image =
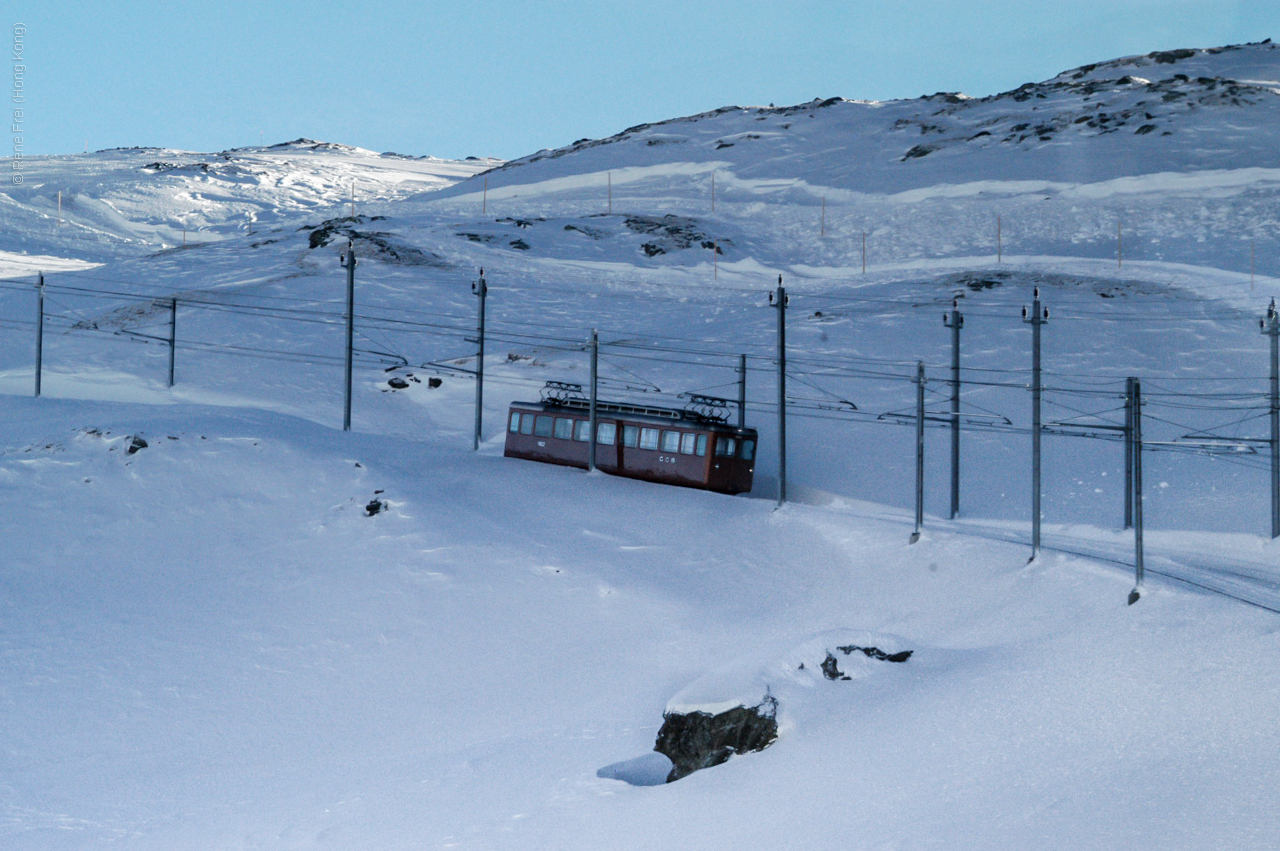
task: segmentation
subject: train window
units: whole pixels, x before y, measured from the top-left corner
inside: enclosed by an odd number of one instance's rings
[[[659,445],[659,430],[655,428],[640,428],[640,438],[639,447],[644,449],[657,450]]]
[[[755,441],[751,440],[742,440],[742,453],[741,457],[745,460],[750,461],[753,459],[755,445]]]
[[[623,425],[623,443],[624,447],[637,447],[639,438],[639,427],[630,425]]]
[[[579,420],[574,422],[574,429],[573,440],[581,442],[588,442],[590,431],[590,420]]]
[[[681,433],[674,431],[663,431],[662,436],[662,451],[669,453],[678,453],[680,446],[680,441]]]
[[[707,454],[708,435],[704,434],[697,435],[696,451],[696,455],[704,458]]]
[[[597,443],[605,445],[614,445],[616,437],[616,423],[606,423],[602,422],[597,424]]]
[[[520,433],[526,435],[532,434],[534,430],[535,415],[528,413],[523,413],[521,417]]]
[[[551,436],[553,429],[553,417],[545,415],[538,415],[535,422],[534,433],[536,436],[547,437]]]
[[[521,415],[519,412],[510,412],[509,433],[518,433],[520,429]]]
[[[696,440],[698,436],[692,433],[685,433],[681,435],[680,450],[680,454],[690,455],[694,454],[696,445]]]
[[[734,457],[736,449],[736,442],[734,438],[718,437],[715,452],[716,456]]]
[[[573,429],[573,420],[569,418],[556,418],[554,425],[554,437],[567,440],[572,439]]]

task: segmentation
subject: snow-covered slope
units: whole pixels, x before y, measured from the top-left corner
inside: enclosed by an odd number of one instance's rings
[[[647,848],[1267,848],[1277,845],[1280,553],[1268,530],[1267,343],[1256,322],[1280,287],[1278,53],[1267,44],[1116,59],[985,100],[946,95],[881,105],[846,101],[704,113],[501,164],[406,158],[310,142],[206,156],[148,149],[43,159],[41,176],[0,197],[0,246],[11,253],[0,289],[0,524],[0,845],[6,849]],[[730,497],[501,458],[507,406],[551,381],[586,382],[590,330],[599,331],[602,396],[681,407],[690,392],[736,397],[739,355],[747,355],[747,419],[761,434],[754,494]],[[664,711],[755,703],[777,699],[778,741],[665,786],[666,759],[651,752]],[[926,430],[924,536],[913,546],[916,368],[925,362],[927,414],[949,411],[951,333],[940,320],[954,303],[963,312],[961,518],[948,521],[949,435]],[[1126,376],[1144,380],[1146,587],[1131,607],[1133,533],[1123,530],[1123,449],[1115,439]],[[1044,331],[1044,552],[1028,564],[1030,333],[1021,313],[1036,289],[1052,315]],[[776,311],[766,299],[781,274],[788,291],[788,504],[777,510]],[[353,432],[341,432],[346,275],[337,258],[350,239],[357,255]],[[872,641],[913,653],[905,664],[844,663],[849,681],[820,674],[827,645]],[[479,452],[472,452],[477,276],[488,280],[484,413]],[[42,398],[33,399],[37,270],[45,273]],[[169,322],[176,330],[176,385],[167,387]]]
[[[748,186],[795,180],[821,190],[893,193],[945,184],[990,180],[1088,183],[1164,171],[1180,172],[1242,168],[1276,168],[1280,158],[1271,140],[1280,110],[1280,45],[1266,43],[1210,50],[1161,52],[1073,69],[1048,80],[989,97],[972,98],[960,93],[941,93],[913,100],[870,102],[833,98],[787,107],[727,107],[693,116],[641,125],[602,140],[587,140],[511,161],[487,176],[490,190],[506,185],[537,183],[626,163],[633,168],[681,163],[726,170]],[[475,191],[474,179],[445,194]]]
[[[863,233],[872,263],[997,253],[997,221],[1000,217],[1004,252],[1115,257],[1119,225],[1126,258],[1176,261],[1248,271],[1252,242],[1257,265],[1280,262],[1268,224],[1277,217],[1276,188],[1280,175],[1280,45],[1264,43],[1213,49],[1166,51],[1073,69],[1054,78],[983,99],[945,92],[913,100],[870,102],[834,98],[788,107],[734,107],[635,127],[610,137],[532,154],[437,193],[495,210],[527,215],[566,210],[604,212],[611,194],[613,209],[631,210],[640,198],[659,204],[665,213],[704,216],[733,204],[763,204],[775,217],[756,239],[772,240],[777,252],[813,265],[861,268]],[[743,253],[729,248],[729,260]]]
[[[345,203],[364,207],[371,200],[393,199],[445,186],[496,164],[488,160],[454,161],[369,151],[344,145],[300,139],[276,145],[235,149],[211,154],[156,148],[113,149],[84,155],[40,156],[27,158],[21,185],[7,185],[0,195],[0,252],[70,255],[83,259],[108,259],[148,253],[164,248],[212,241],[263,230],[317,212],[336,212]]]

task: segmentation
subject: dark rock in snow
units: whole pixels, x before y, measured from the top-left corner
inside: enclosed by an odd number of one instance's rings
[[[699,245],[705,248],[712,248],[716,243],[709,235],[699,230],[695,219],[670,214],[660,217],[635,215],[626,217],[623,222],[627,229],[638,234],[654,237],[641,245],[642,252],[648,257],[654,257],[674,251],[687,249]],[[726,245],[730,240],[719,240]]]
[[[763,750],[777,739],[777,700],[767,695],[763,703],[755,707],[737,707],[716,715],[701,712],[666,714],[654,748],[674,763],[666,782],[673,782],[699,769],[721,764],[734,755]]]
[[[430,377],[428,380],[428,387],[432,389],[439,388],[442,384],[442,378],[438,377]]]
[[[837,647],[836,650],[846,655],[846,656],[859,651],[869,658],[896,663],[906,662],[914,652],[909,650],[890,654],[876,647],[863,647],[851,645]],[[853,679],[839,670],[837,658],[829,652],[821,664],[821,668],[825,677],[830,680],[848,680]]]
[[[353,241],[359,259],[375,259],[387,264],[446,268],[450,265],[438,255],[396,241],[394,234],[377,231],[372,232],[358,231],[355,226],[363,223],[385,220],[385,216],[357,216],[328,220],[318,226],[303,226],[299,231],[309,231],[308,244],[311,249],[321,248],[328,245],[336,239],[344,238]]]
[[[388,384],[391,388],[398,389],[405,389],[409,387],[409,382],[405,379],[399,376],[393,376],[388,380]]]
[[[371,517],[385,510],[387,504],[383,501],[375,498],[365,506],[366,515]]]
[[[128,444],[126,451],[126,455],[132,455],[143,449],[148,447],[148,443],[144,439],[139,436],[132,436]]]

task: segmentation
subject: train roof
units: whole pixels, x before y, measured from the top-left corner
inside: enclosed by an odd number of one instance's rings
[[[613,415],[641,421],[684,425],[742,434],[755,433],[755,429],[747,427],[741,428],[730,424],[722,417],[711,416],[695,410],[597,400],[596,407],[597,415]],[[551,412],[568,412],[582,414],[589,413],[591,403],[585,399],[570,398],[558,400],[526,401],[515,401],[510,404],[514,407]]]

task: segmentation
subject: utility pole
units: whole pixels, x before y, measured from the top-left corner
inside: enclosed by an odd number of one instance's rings
[[[741,354],[739,358],[739,365],[737,370],[739,375],[738,388],[738,426],[740,429],[745,428],[746,384],[747,370],[745,354]]]
[[[1260,321],[1262,333],[1270,337],[1270,375],[1269,398],[1271,471],[1271,538],[1280,537],[1280,317],[1277,313],[1276,300],[1272,299],[1265,318]]]
[[[43,273],[38,273],[37,294],[36,351],[34,385],[34,397],[40,397],[42,390],[43,329],[45,288]]]
[[[1034,290],[1032,308],[1029,317],[1027,307],[1023,306],[1023,321],[1032,325],[1033,334],[1032,435],[1032,549],[1031,561],[1037,557],[1040,549],[1041,529],[1041,400],[1042,393],[1041,372],[1041,326],[1046,323],[1049,317],[1049,310],[1041,306],[1039,290],[1037,286]]]
[[[485,327],[487,287],[483,268],[481,268],[478,282],[472,284],[472,289],[478,298],[478,328],[477,337],[478,343],[476,381],[475,418],[473,440],[473,451],[477,451],[480,443],[482,428],[485,342],[486,331]]]
[[[782,276],[779,274],[777,290],[770,295],[770,303],[778,310],[777,343],[777,354],[778,373],[777,377],[778,409],[778,479],[779,483],[778,498],[778,508],[786,502],[786,360],[785,315],[788,299],[782,283]]]
[[[914,544],[920,539],[923,520],[924,492],[924,440],[925,394],[926,377],[924,364],[921,360],[917,365],[916,442],[915,520],[914,530],[909,539],[909,544]]]
[[[347,275],[346,335],[345,358],[345,386],[343,431],[351,431],[352,383],[354,320],[354,302],[355,270],[357,263],[352,240],[349,239],[347,251],[342,258],[341,264],[346,268]]]
[[[1135,416],[1133,401],[1134,397],[1133,378],[1127,378],[1125,394],[1125,419],[1123,431],[1125,454],[1125,473],[1124,493],[1125,497],[1124,518],[1124,530],[1133,529],[1134,481],[1134,443],[1133,439]]]
[[[958,299],[953,299],[953,307],[949,314],[944,314],[944,326],[950,328],[952,332],[951,420],[951,486],[950,519],[954,519],[959,515],[960,497],[960,334],[964,319],[958,308]]]
[[[168,370],[168,385],[171,389],[175,383],[175,363],[177,298],[170,298],[170,318],[168,343],[169,347]]]
[[[1135,586],[1128,596],[1129,605],[1135,603],[1140,597],[1144,581],[1143,507],[1142,462],[1141,395],[1140,381],[1136,378],[1129,378],[1130,404],[1133,414],[1133,427],[1131,440],[1133,444],[1133,479],[1134,483],[1133,498],[1133,508],[1135,539]]]
[[[591,339],[589,417],[588,470],[593,472],[596,468],[596,446],[598,399],[597,393],[598,387],[598,352],[599,346],[597,329],[593,329]]]

